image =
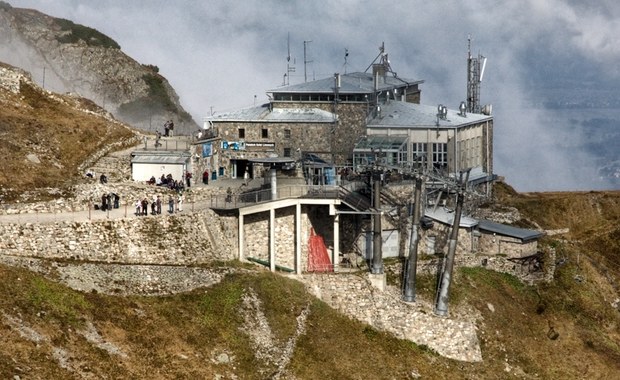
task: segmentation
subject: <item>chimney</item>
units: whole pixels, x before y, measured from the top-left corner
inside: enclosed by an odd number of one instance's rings
[[[386,73],[385,66],[382,64],[375,64],[377,63],[373,64],[373,76],[377,82],[375,83],[377,84],[386,82],[385,81],[385,77]],[[381,80],[381,82],[378,81]]]

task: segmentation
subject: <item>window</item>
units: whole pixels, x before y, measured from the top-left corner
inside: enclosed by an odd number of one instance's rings
[[[269,136],[268,130],[267,128],[263,128],[262,131],[262,138],[268,138]]]
[[[433,143],[432,146],[433,151],[432,154],[433,165],[437,168],[446,168],[448,163],[447,156],[447,143]]]
[[[289,147],[285,148],[284,147],[284,151],[283,153],[284,157],[291,157],[291,148]]]
[[[404,149],[400,151],[399,152],[398,163],[400,164],[407,163],[407,157],[408,153],[407,150],[407,146],[405,145]]]
[[[291,137],[291,130],[289,129],[285,129],[284,132],[284,138],[290,139]]]
[[[426,162],[427,156],[427,150],[428,144],[426,143],[412,143],[412,152],[413,162]]]
[[[239,128],[238,131],[238,136],[240,139],[244,139],[245,137],[245,128]]]

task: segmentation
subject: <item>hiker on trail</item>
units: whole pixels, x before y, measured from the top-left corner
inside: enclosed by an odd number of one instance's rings
[[[157,196],[156,202],[156,206],[157,214],[161,214],[162,204],[162,202],[160,196]]]
[[[147,198],[145,197],[142,201],[141,203],[142,207],[142,215],[147,215],[148,213],[148,203],[149,203]]]
[[[135,204],[135,215],[137,216],[141,215],[141,203],[139,199],[136,199]]]
[[[169,136],[173,136],[174,124],[172,120],[171,119],[168,123],[169,133],[168,131],[169,135]]]
[[[162,145],[160,141],[161,137],[161,133],[158,131],[156,131],[156,135],[155,146],[156,148]]]
[[[183,197],[183,195],[181,194],[179,194],[177,200],[177,211],[180,212],[182,211]]]
[[[169,207],[168,212],[170,213],[174,213],[174,200],[171,194],[169,197],[168,203]]]
[[[107,195],[105,194],[103,194],[101,198],[102,202],[101,210],[104,211],[106,211],[107,207]]]
[[[189,188],[191,184],[192,173],[188,171],[185,175],[187,186]]]
[[[113,204],[115,209],[118,209],[119,207],[120,196],[117,194],[116,193],[112,193],[114,200],[114,204]]]
[[[107,176],[106,175],[102,173],[100,176],[100,183],[103,184],[104,184],[108,182]]]
[[[164,129],[165,131],[164,136],[168,137],[169,135],[169,129],[170,131],[169,125],[170,121],[166,121],[164,124]]]

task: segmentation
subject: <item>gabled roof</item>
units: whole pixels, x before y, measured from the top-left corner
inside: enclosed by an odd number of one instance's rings
[[[334,122],[335,118],[333,113],[316,108],[274,108],[270,110],[269,105],[262,105],[260,106],[236,110],[229,112],[217,114],[207,117],[206,119],[213,122],[223,121],[230,122],[240,121],[249,122],[317,122],[329,123]]]
[[[339,93],[345,94],[374,93],[374,81],[372,73],[355,72],[341,75]],[[334,77],[328,78],[276,88],[266,92],[270,93],[325,93],[334,94]],[[415,80],[395,77],[389,73],[380,79],[378,86],[379,91],[419,84],[423,83],[423,80]]]
[[[544,232],[533,230],[519,228],[486,220],[480,220],[478,224],[478,229],[494,233],[505,236],[512,237],[520,239],[524,242],[532,241],[538,239],[544,235]]]
[[[447,116],[443,119],[439,119],[439,127],[437,127],[437,106],[431,106],[412,103],[394,100],[389,101],[379,105],[380,111],[367,124],[368,128],[396,127],[411,128],[419,127],[422,128],[449,128],[462,127],[473,124],[478,124],[484,121],[492,120],[492,116],[470,113],[466,113],[465,116],[461,115],[458,110],[452,110],[448,109]]]

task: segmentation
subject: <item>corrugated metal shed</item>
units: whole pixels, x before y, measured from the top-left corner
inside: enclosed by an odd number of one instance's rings
[[[429,128],[450,128],[461,127],[473,124],[478,124],[484,121],[492,120],[491,116],[480,114],[468,113],[464,116],[460,115],[458,110],[449,110],[445,119],[439,119],[439,126],[437,126],[437,107],[393,100],[380,105],[380,112],[367,123],[368,128],[400,127],[407,128],[413,128],[418,127],[426,129]]]
[[[521,239],[524,243],[538,239],[544,235],[544,232],[533,230],[519,228],[486,220],[480,220],[477,227],[481,230],[490,232],[505,236]]]
[[[345,94],[374,93],[374,82],[372,73],[354,72],[356,73],[341,74],[339,93]],[[330,94],[334,94],[334,78],[330,77],[313,81],[276,88],[268,91],[270,93],[313,93],[318,94],[323,93]],[[384,77],[382,77],[378,86],[379,91],[391,89],[395,87],[400,87],[424,83],[424,80],[415,80],[397,77],[389,74]]]

